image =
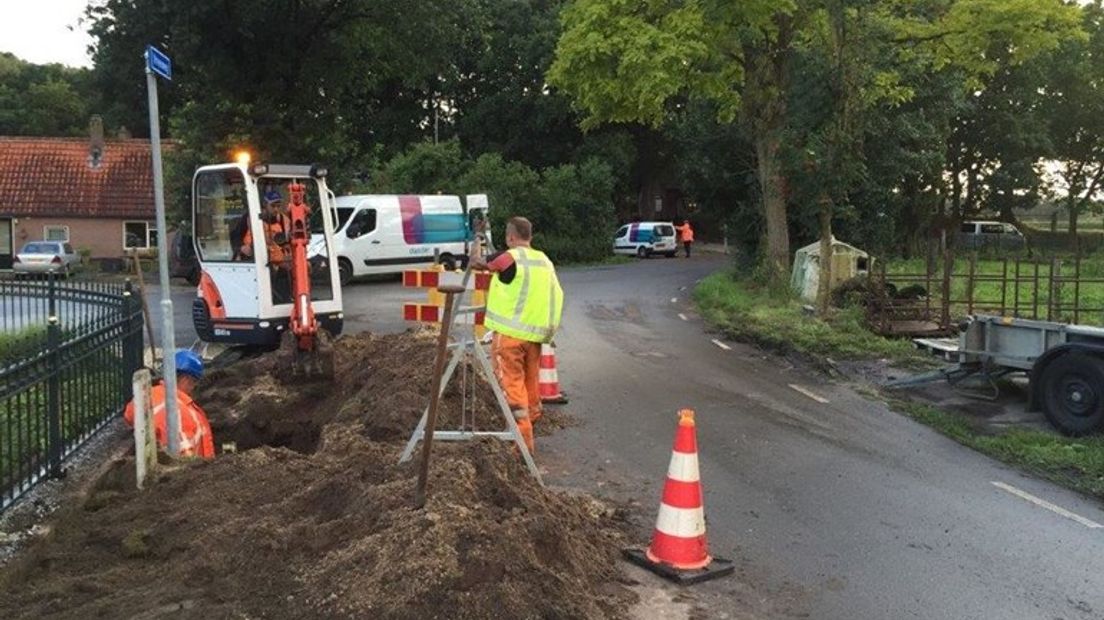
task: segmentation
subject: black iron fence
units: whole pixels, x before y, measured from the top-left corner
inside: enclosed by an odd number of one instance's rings
[[[130,397],[131,374],[142,365],[143,325],[140,300],[132,292],[130,283],[65,282],[50,277],[38,281],[0,280],[0,511],[42,479],[63,475],[63,461],[121,411]]]

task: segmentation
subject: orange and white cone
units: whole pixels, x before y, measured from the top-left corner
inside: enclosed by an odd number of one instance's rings
[[[732,562],[709,556],[707,543],[702,490],[699,471],[694,414],[692,410],[684,409],[679,412],[679,420],[671,459],[651,544],[645,551],[627,550],[626,555],[629,559],[663,576],[684,584],[694,583],[732,573],[734,569]]]
[[[549,344],[542,344],[540,360],[539,381],[539,390],[541,402],[545,404],[565,404],[569,401],[560,390],[556,365],[555,348]]]

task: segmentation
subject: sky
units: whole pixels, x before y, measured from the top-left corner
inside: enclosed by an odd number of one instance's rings
[[[54,63],[90,68],[91,62],[86,48],[92,41],[85,31],[85,26],[77,22],[82,18],[89,0],[0,0],[0,48],[0,52],[9,52],[24,60],[37,64]]]

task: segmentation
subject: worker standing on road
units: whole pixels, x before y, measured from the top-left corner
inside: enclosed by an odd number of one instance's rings
[[[492,350],[495,372],[529,451],[534,452],[533,423],[541,414],[539,383],[541,345],[552,341],[562,317],[563,295],[553,264],[545,254],[531,247],[532,224],[524,217],[513,217],[507,222],[505,239],[508,250],[483,258],[474,246],[468,262],[473,269],[486,269],[494,273],[488,294],[484,326],[493,331]]]
[[[694,233],[690,223],[689,219],[684,219],[682,224],[675,227],[679,235],[679,239],[683,244],[685,252],[685,257],[689,259],[691,252],[691,246],[694,241]]]
[[[206,413],[192,398],[192,393],[203,375],[203,363],[197,354],[188,350],[180,350],[175,355],[177,375],[177,395],[181,432],[179,444],[182,456],[212,459],[215,455],[213,435]],[[159,446],[167,448],[166,396],[164,383],[158,383],[151,388],[151,404],[156,438]],[[125,408],[124,417],[127,424],[133,427],[135,414],[133,400]]]

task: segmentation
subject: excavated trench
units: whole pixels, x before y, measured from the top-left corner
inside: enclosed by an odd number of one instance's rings
[[[112,463],[89,492],[58,515],[50,535],[0,572],[0,617],[138,617],[465,618],[621,618],[635,597],[624,587],[617,560],[626,528],[625,514],[589,497],[539,487],[507,444],[487,441],[435,445],[426,508],[412,509],[415,468],[397,457],[425,407],[433,359],[433,335],[417,332],[391,336],[358,335],[337,341],[337,379],[331,384],[288,385],[270,358],[262,357],[210,372],[195,397],[210,417],[218,446],[234,444],[213,461],[170,465],[158,471],[146,491],[135,491],[132,459]],[[442,402],[441,428],[458,427],[464,409],[481,429],[502,428],[490,388],[470,381],[467,389],[450,388]],[[551,411],[535,427],[546,434],[567,424],[571,418]]]

